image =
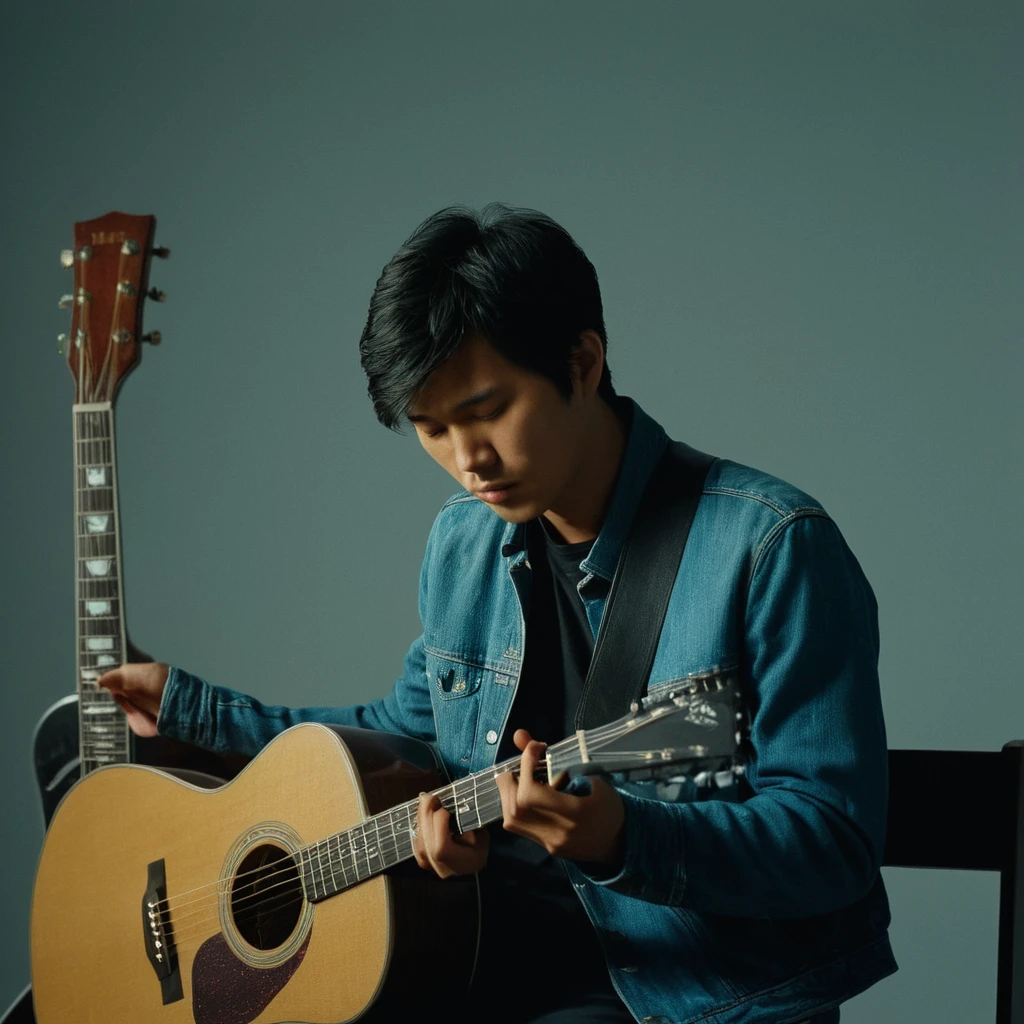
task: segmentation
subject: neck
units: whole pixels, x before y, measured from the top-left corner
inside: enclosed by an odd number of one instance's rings
[[[563,490],[564,497],[543,515],[566,543],[574,543],[592,540],[597,537],[609,509],[625,451],[627,436],[626,425],[614,408],[602,399],[596,399],[593,421],[586,431],[582,458],[576,471]]]
[[[107,690],[96,687],[98,676],[126,660],[126,639],[120,566],[120,548],[113,415],[112,403],[76,404],[73,409],[74,437],[78,683],[81,763],[83,776],[98,767],[130,760],[130,736],[126,719]]]

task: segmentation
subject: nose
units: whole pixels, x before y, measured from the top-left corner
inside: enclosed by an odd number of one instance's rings
[[[456,431],[453,440],[454,446],[455,464],[458,471],[465,474],[480,474],[494,466],[496,462],[496,453],[489,441],[482,437],[477,436],[471,431]]]

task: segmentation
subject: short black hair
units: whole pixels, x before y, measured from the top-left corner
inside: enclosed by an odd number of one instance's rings
[[[360,343],[361,364],[368,377],[368,389],[378,420],[391,429],[399,429],[410,404],[432,372],[450,357],[467,334],[479,333],[509,361],[549,378],[567,400],[572,393],[570,358],[583,330],[594,330],[607,347],[600,292],[595,268],[567,231],[549,217],[536,211],[493,202],[479,212],[459,205],[443,209],[423,221],[384,268],[375,286]],[[598,393],[611,402],[615,394],[606,364]]]

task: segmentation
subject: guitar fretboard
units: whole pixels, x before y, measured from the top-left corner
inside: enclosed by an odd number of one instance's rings
[[[361,882],[413,856],[413,831],[417,821],[418,801],[414,800],[391,808],[347,830],[299,850],[300,875],[307,900],[318,902]],[[460,833],[480,828],[502,818],[502,810],[497,782],[499,775],[519,770],[521,758],[514,758],[434,791],[444,808],[451,814],[454,831]],[[579,760],[580,742],[579,737],[571,737],[549,747],[546,759],[540,763],[546,780],[554,779],[563,768]]]
[[[735,764],[737,719],[736,688],[730,673],[716,670],[681,679],[677,688],[656,698],[644,698],[645,708],[635,704],[630,714],[607,725],[578,733],[548,747],[545,759],[537,765],[546,782],[553,783],[563,771],[569,774],[583,765],[592,765],[597,751],[601,771],[675,766],[689,774]],[[418,800],[395,806],[348,829],[296,851],[304,897],[313,902],[322,901],[413,856],[413,830],[417,823]],[[458,833],[477,829],[503,818],[498,780],[504,773],[519,773],[522,759],[517,757],[463,778],[434,792],[451,816],[452,829]],[[677,731],[669,737],[663,735],[652,748],[647,740],[653,721],[677,722]],[[679,732],[680,715],[693,724],[688,735]],[[642,732],[645,737],[636,743],[631,738]],[[714,742],[708,728],[717,728]]]
[[[126,646],[120,566],[120,547],[112,402],[73,405],[76,553],[76,614],[77,680],[80,714],[80,750],[83,775],[103,765],[130,761],[130,735],[125,717],[107,691],[96,686],[96,678],[125,660]]]

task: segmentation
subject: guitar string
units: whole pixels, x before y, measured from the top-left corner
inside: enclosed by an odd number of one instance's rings
[[[333,894],[350,887],[349,867],[358,883],[401,860],[408,859],[413,853],[408,833],[401,828],[395,828],[395,814],[406,810],[406,827],[413,821],[411,810],[416,801],[393,808],[361,823],[362,846],[352,836],[352,829],[300,850],[298,865],[291,855],[285,854],[274,862],[287,862],[279,869],[265,873],[258,879],[252,879],[253,893],[244,894],[249,882],[242,886],[242,895],[233,900],[233,905],[242,906],[278,885],[285,885],[293,881],[301,886],[303,866],[307,867],[312,875],[314,899],[317,895],[312,859],[315,850],[324,889],[328,888],[324,882],[321,855],[325,846]],[[220,886],[217,891],[182,902],[179,895],[159,902],[159,916],[163,924],[174,913],[177,926],[203,913],[212,905],[219,905],[220,897],[228,892],[228,886]],[[500,794],[491,790],[485,800],[475,800],[477,826],[502,818]],[[457,808],[470,789],[477,789],[480,773],[458,781],[453,787],[446,787],[450,807],[458,819]],[[238,879],[266,870],[260,867],[223,881],[232,882],[231,891],[239,893]],[[366,841],[370,824],[374,827],[378,843],[371,847]],[[637,755],[619,751],[618,757],[634,763]],[[363,878],[359,865],[360,852],[367,867],[367,874]],[[339,887],[337,880],[338,868],[346,882]],[[266,884],[281,875],[289,876],[271,885]],[[348,835],[347,850],[342,848],[342,838]],[[193,910],[182,913],[185,906],[192,906]],[[206,886],[187,891],[194,892],[212,886]],[[504,766],[508,769],[516,766],[514,762]],[[378,863],[371,868],[370,857]],[[381,843],[381,823],[385,826]],[[256,883],[263,883],[257,894]],[[491,777],[496,780],[501,771]],[[472,800],[467,806],[475,806]]]
[[[113,491],[112,410],[76,413],[76,490],[79,496],[77,513],[76,540],[78,561],[76,568],[79,585],[77,612],[81,613],[88,596],[81,593],[83,582],[88,590],[90,580],[86,577],[85,562],[92,558],[116,560],[116,551],[109,548],[115,534],[105,535],[95,546],[104,545],[105,551],[87,551],[92,535],[82,528],[83,519],[90,514],[113,516],[114,495]],[[94,761],[98,757],[96,743],[109,742],[112,746],[111,755],[127,759],[128,739],[126,722],[120,734],[98,738],[101,729],[104,734],[112,727],[93,723],[89,728],[93,735],[87,738],[85,725],[81,731],[82,756],[85,761]],[[91,703],[112,703],[112,697],[94,686],[87,688],[80,672],[87,667],[84,660],[89,651],[79,649],[79,698],[87,697]],[[111,473],[104,487],[94,490],[86,484],[88,467],[101,465]],[[78,615],[80,638],[107,634],[95,629],[97,622],[89,616]],[[83,508],[82,497],[100,491],[110,492],[103,509]],[[116,596],[108,587],[103,597],[110,602],[113,613]],[[110,583],[110,577],[103,577],[103,583]],[[107,616],[119,619],[119,609],[117,615]]]
[[[346,850],[341,846],[341,834],[307,848],[311,850],[320,845],[327,844],[328,867],[330,871],[333,895],[351,887],[352,883],[337,885],[338,869],[347,880],[350,868],[357,884],[400,861],[413,856],[413,849],[408,832],[395,828],[393,819],[384,830],[382,843],[380,827],[374,828],[379,840],[376,847],[360,846],[350,838]],[[225,886],[216,894],[209,894],[160,910],[158,915],[165,924],[173,913],[176,928],[219,903],[219,897],[233,892],[232,907],[242,906],[276,887],[293,883],[300,885],[303,863],[312,870],[312,857],[303,862],[302,850],[297,864],[292,854],[285,854],[271,863],[284,865],[242,885]],[[500,795],[492,792],[475,803],[477,828],[502,818]],[[366,863],[372,858],[378,862],[364,877],[359,867],[359,854]],[[387,813],[392,819],[395,813],[414,806],[416,802],[397,806]],[[365,840],[368,828],[376,819],[368,819],[360,826]],[[234,877],[234,881],[257,872],[264,869],[255,869]],[[329,845],[337,839],[334,855]],[[192,906],[193,910],[182,912],[185,906]],[[271,885],[265,884],[276,878],[281,879]],[[244,893],[251,885],[253,893]],[[408,822],[414,820],[410,812]],[[317,896],[314,878],[314,896]]]
[[[251,882],[252,892],[238,896],[230,902],[231,915],[237,929],[263,913],[278,911],[294,903],[308,898],[301,882],[301,868],[287,855],[280,859],[289,861],[288,878],[257,890],[258,879]],[[210,907],[203,907],[177,918],[176,925],[166,937],[169,945],[182,946],[199,936],[206,937],[210,936],[209,923],[215,918],[219,920],[221,904],[217,900],[217,915],[205,913]],[[412,857],[412,847],[407,834],[393,834],[391,838],[397,862]],[[491,794],[487,800],[482,801],[478,810],[489,816],[501,807],[500,799]],[[352,863],[356,870],[356,884],[375,876],[391,863],[370,870],[366,878],[359,877],[356,851],[352,850]],[[271,895],[266,895],[271,889],[288,886]],[[346,885],[335,890],[334,895],[350,887]],[[481,821],[484,815],[479,813],[476,820]],[[265,878],[270,878],[282,872],[275,872]],[[499,813],[489,820],[501,818]],[[188,922],[183,928],[181,921]]]
[[[112,311],[110,329],[108,333],[106,353],[96,380],[96,390],[97,396],[102,389],[106,388],[108,400],[112,400],[112,386],[105,378],[112,376],[113,359],[112,355],[115,347],[119,344],[114,338],[114,327],[117,322],[121,303],[122,295],[118,286],[122,278],[124,263],[126,256],[125,252],[121,248],[115,279],[114,307]]]
[[[240,916],[243,922],[264,911],[273,909],[280,910],[284,907],[307,898],[294,866],[289,873],[292,877],[257,892],[245,895],[240,899],[231,901],[232,918],[238,928]],[[220,901],[195,910],[175,920],[174,926],[167,937],[169,945],[180,947],[200,936],[204,939],[210,935],[209,924],[220,918]],[[396,840],[396,853],[400,853],[403,860],[413,856],[411,843],[402,844]],[[288,885],[293,882],[294,887],[285,889],[269,896],[265,894],[270,889]],[[357,879],[357,884],[381,873],[381,869],[374,869],[368,876]],[[500,799],[493,801],[493,808],[483,807],[487,810],[500,807]],[[240,915],[235,912],[240,905],[244,912]],[[181,920],[188,921],[184,927],[178,926]],[[214,906],[218,907],[216,913],[208,913]]]
[[[235,876],[220,877],[217,881],[203,884],[156,902],[154,906],[166,906],[168,912],[197,901],[201,897],[180,903],[181,897],[215,888],[223,892],[223,885],[251,873],[256,873],[261,869],[253,869],[252,871]],[[566,757],[569,751],[559,751],[555,749],[567,743],[574,746],[577,742],[574,737],[548,748],[548,757],[538,765],[537,772],[556,777],[560,771],[554,766],[546,767],[553,757]],[[433,791],[432,795],[438,796],[444,804],[444,798],[448,793],[458,802],[460,788],[466,788],[473,776],[469,776],[454,783]],[[496,779],[498,775],[518,770],[522,758],[512,758],[492,768],[492,778]],[[588,733],[588,744],[592,749],[602,742],[608,742],[607,738],[601,734],[615,726],[605,726]],[[310,849],[333,840],[338,840],[352,829],[309,845],[303,849]],[[375,818],[409,806],[415,806],[418,801],[411,801],[391,808]],[[571,764],[573,759],[570,753],[564,763]],[[364,825],[374,820],[370,818],[359,824]],[[170,906],[174,900],[174,907]]]
[[[204,884],[154,903],[154,907],[161,906],[161,916],[173,913],[181,908],[205,900],[206,896],[198,896],[191,900],[181,902],[181,897],[206,890],[217,889],[217,893],[207,893],[215,898],[225,891],[225,886],[249,874],[255,874],[262,870],[258,868],[239,875],[219,878],[216,882]],[[561,771],[557,763],[573,764],[577,741],[574,737],[549,747],[548,756],[538,767],[538,772],[557,778]],[[588,745],[594,749],[599,742],[606,742],[632,731],[636,731],[636,727],[626,724],[612,723],[588,732]],[[456,808],[469,793],[459,792],[460,788],[464,791],[475,785],[481,773],[458,780],[453,784],[434,791],[444,805],[444,797],[450,795]],[[513,758],[497,766],[491,777],[496,781],[498,775],[517,770],[521,763],[521,758]],[[341,837],[352,831],[351,829],[307,846],[305,850],[317,850],[318,857],[321,844],[327,844],[329,863],[330,859],[330,841],[337,841],[340,845]],[[379,821],[384,815],[393,815],[396,810],[415,805],[415,801],[392,808],[359,824],[364,826]],[[607,752],[605,756],[624,758],[630,761],[637,760],[636,754]],[[355,852],[350,838],[349,845],[355,868]],[[274,875],[265,875],[268,879]],[[553,759],[556,763],[550,764]]]
[[[221,877],[217,882],[204,884],[154,903],[154,907],[163,906],[162,914],[176,912],[182,907],[200,902],[206,898],[205,894],[181,903],[181,897],[213,888],[218,888],[218,895],[226,891],[225,886],[249,875],[258,874],[261,869],[257,868],[237,875]],[[418,799],[394,806],[380,815],[373,816],[345,831],[308,845],[290,856],[301,855],[304,851],[312,850],[323,844],[341,840],[345,836],[356,829],[363,828],[384,815],[391,815],[406,808],[410,809],[418,805]],[[458,780],[458,782],[434,791],[432,795],[438,796],[443,806],[447,801],[450,805],[456,797],[455,789],[466,780]],[[492,777],[496,780],[498,774],[504,774],[515,769],[511,766],[502,771],[495,771]],[[410,812],[408,819],[410,823],[416,819]],[[546,772],[548,770],[539,768],[538,770]],[[274,877],[266,874],[265,878]],[[450,797],[446,791],[451,791]],[[355,855],[353,851],[353,863]],[[351,840],[349,844],[351,850]]]

